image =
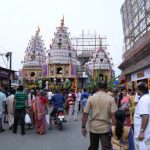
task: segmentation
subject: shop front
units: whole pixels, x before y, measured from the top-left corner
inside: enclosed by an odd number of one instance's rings
[[[138,82],[144,82],[148,84],[149,91],[150,89],[150,67],[145,69],[144,69],[136,72],[132,74],[131,75],[131,80],[133,84],[135,90],[137,87]]]
[[[4,88],[9,87],[11,80],[13,80],[14,76],[14,71],[4,68],[0,67],[0,87]]]

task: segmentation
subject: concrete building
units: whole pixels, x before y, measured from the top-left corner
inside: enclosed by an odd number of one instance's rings
[[[122,55],[123,60],[119,67],[122,71],[122,75],[125,76],[126,82],[126,86],[129,88],[136,88],[139,81],[142,81],[147,82],[150,90],[150,0],[125,0],[125,1],[121,8],[122,22],[123,26],[124,38],[124,46],[123,57]]]

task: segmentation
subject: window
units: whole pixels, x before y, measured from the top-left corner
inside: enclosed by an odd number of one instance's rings
[[[58,67],[56,72],[58,73],[56,74],[63,74],[63,70],[62,67]]]
[[[33,72],[31,72],[30,76],[33,77],[35,76],[35,73]]]

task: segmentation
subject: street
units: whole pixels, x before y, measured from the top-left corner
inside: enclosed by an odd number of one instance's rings
[[[13,134],[8,128],[8,125],[5,125],[6,132],[0,133],[0,149],[3,150],[87,150],[89,145],[89,136],[86,138],[83,137],[81,133],[81,121],[71,121],[73,122],[70,122],[64,123],[63,129],[64,130],[60,131],[54,126],[53,126],[52,130],[47,130],[45,135],[38,135],[36,134],[34,129],[32,130],[26,131],[26,135],[22,136],[20,133],[20,126],[19,126],[17,134]],[[79,119],[80,120],[81,120],[81,115]]]

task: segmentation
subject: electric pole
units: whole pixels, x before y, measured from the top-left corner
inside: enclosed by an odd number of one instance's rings
[[[9,90],[11,87],[11,76],[12,62],[12,52],[7,52],[5,56],[6,56],[8,62],[9,59]]]

